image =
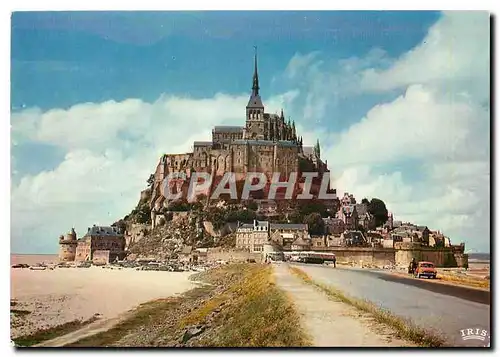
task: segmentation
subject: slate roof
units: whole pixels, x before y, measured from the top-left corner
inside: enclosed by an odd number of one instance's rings
[[[249,229],[253,229],[253,224],[251,224],[243,223],[239,225],[238,228]]]
[[[356,238],[363,239],[363,236],[361,232],[359,231],[348,231],[344,233],[344,237],[347,238]]]
[[[214,129],[215,132],[239,132],[243,131],[244,127],[240,126],[215,126]]]
[[[291,141],[279,141],[277,142],[278,146],[289,147],[297,146],[297,144]]]
[[[266,113],[264,113],[264,119],[268,119],[275,120],[280,118],[280,116],[276,114]]]
[[[305,246],[309,246],[310,244],[302,239],[303,238],[299,237],[291,244],[294,245]]]
[[[194,146],[211,146],[213,143],[210,141],[194,141]]]
[[[270,227],[271,230],[275,229],[279,229],[298,230],[307,230],[307,224],[297,224],[279,223],[272,223],[271,222]]]
[[[383,239],[383,237],[380,233],[376,232],[368,232],[366,235],[370,237],[375,238]]]
[[[119,232],[117,227],[103,226],[92,226],[94,227],[90,227],[86,235],[87,236],[95,236],[93,235],[102,236],[113,236],[120,237],[124,234]]]
[[[308,156],[309,156],[313,154],[313,147],[311,146],[303,146],[303,153]]]
[[[240,139],[232,141],[235,144],[242,145],[246,145],[246,144],[254,146],[272,146],[276,145],[280,147],[295,147],[298,145],[297,144],[291,141],[279,141],[275,142],[270,140],[247,140]]]
[[[263,108],[264,106],[261,99],[260,95],[252,95],[249,100],[248,104],[247,105],[248,108]]]
[[[268,221],[255,221],[254,224],[254,226],[261,227],[267,227],[269,223]]]

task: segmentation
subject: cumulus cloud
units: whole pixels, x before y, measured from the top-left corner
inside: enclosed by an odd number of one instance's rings
[[[363,74],[362,85],[365,90],[387,90],[404,87],[417,83],[441,83],[445,81],[461,82],[465,81],[470,89],[471,82],[489,83],[490,38],[489,15],[486,11],[454,11],[452,12],[445,12],[440,20],[430,28],[427,35],[422,43],[402,56],[389,68],[384,70],[370,69],[365,70]],[[478,87],[473,89],[478,91],[482,97],[488,96],[489,87]]]
[[[454,241],[462,240],[475,249],[489,251],[490,194],[489,189],[490,174],[489,77],[489,19],[486,13],[448,12],[431,28],[421,44],[395,61],[386,69],[374,68],[358,71],[361,75],[359,85],[359,91],[379,91],[400,90],[405,91],[393,101],[376,105],[361,120],[342,132],[333,145],[325,149],[325,155],[334,166],[338,174],[335,182],[340,191],[349,191],[360,197],[378,197],[383,199],[398,218],[429,226],[451,236]],[[400,162],[415,162],[414,171],[418,172],[415,178],[403,178],[402,172],[395,169]],[[380,165],[385,169],[381,174]]]
[[[36,251],[53,251],[57,245],[57,235],[74,225],[78,233],[84,233],[88,224],[110,224],[130,211],[138,201],[140,191],[145,188],[147,179],[154,170],[160,156],[164,153],[178,153],[191,151],[193,140],[211,140],[211,126],[216,125],[243,125],[248,94],[237,96],[218,94],[212,98],[194,99],[164,95],[151,104],[138,99],[129,99],[122,102],[84,103],[65,109],[54,109],[43,112],[35,107],[12,114],[12,140],[21,146],[25,142],[56,146],[66,151],[65,158],[55,169],[21,177],[18,183],[12,186],[12,241],[14,250],[30,247]],[[268,107],[276,111],[297,97],[297,91],[291,91],[269,98]]]
[[[389,103],[383,103],[372,108],[362,120],[353,125],[340,135],[339,141],[329,152],[339,165],[361,163],[367,164],[388,163],[402,159],[413,159],[450,161],[458,161],[475,159],[487,156],[489,151],[488,138],[488,127],[484,125],[488,120],[489,115],[487,111],[476,105],[458,101],[440,98],[441,93],[436,93],[432,88],[419,85],[412,85],[407,88],[406,93]]]
[[[293,56],[284,72],[287,77],[291,79],[295,78],[299,72],[305,70],[310,69],[310,66],[315,59],[320,53],[316,51],[305,55],[298,53]]]
[[[328,160],[335,186],[340,194],[346,191],[353,193],[360,199],[364,197],[378,197],[384,200],[398,219],[411,221],[444,231],[456,242],[464,240],[473,249],[489,250],[489,224],[490,204],[489,191],[490,169],[489,54],[489,18],[487,12],[445,12],[429,30],[422,42],[397,58],[390,58],[384,49],[374,48],[364,56],[352,57],[333,62],[318,53],[296,55],[290,62],[284,77],[289,78],[293,74],[294,84],[301,87],[302,97],[301,108],[297,112],[303,120],[299,125],[308,138],[320,137],[323,158]],[[331,111],[342,114],[342,109],[370,102],[376,103],[361,116],[354,118],[332,116]],[[333,125],[343,130],[335,132],[327,129]]]

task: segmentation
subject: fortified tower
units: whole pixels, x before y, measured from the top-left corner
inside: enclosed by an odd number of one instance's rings
[[[66,236],[61,235],[59,239],[60,250],[59,251],[59,260],[62,262],[67,262],[74,261],[76,256],[76,251],[78,242],[77,241],[77,236],[73,227],[70,232],[66,234]]]

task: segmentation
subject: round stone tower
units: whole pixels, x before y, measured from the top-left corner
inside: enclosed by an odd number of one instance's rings
[[[67,233],[65,237],[62,234],[59,238],[59,243],[60,247],[59,254],[59,260],[62,262],[67,262],[74,261],[76,256],[77,240],[77,236],[73,227],[69,233]]]

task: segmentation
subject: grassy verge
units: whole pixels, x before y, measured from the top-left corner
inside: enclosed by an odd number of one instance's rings
[[[306,346],[310,345],[310,340],[300,327],[299,318],[292,304],[284,293],[275,284],[272,278],[272,265],[250,265],[244,279],[235,284],[224,294],[209,301],[198,312],[188,315],[183,321],[184,325],[200,323],[206,317],[207,313],[222,302],[226,303],[216,322],[217,328],[199,340],[197,345],[202,346],[233,347],[283,347]]]
[[[252,264],[233,264],[197,274],[196,279],[211,284],[193,289],[179,297],[155,301],[141,305],[128,318],[107,331],[80,340],[64,347],[74,347],[131,346],[135,347],[156,346],[215,346],[253,347],[272,346],[304,346],[310,343],[298,324],[299,318],[290,302],[282,291],[277,288],[272,280],[272,267],[268,265]],[[182,341],[186,331],[196,326],[203,326],[203,333],[186,341]]]
[[[131,316],[110,329],[106,331],[95,334],[65,346],[63,347],[104,347],[111,346],[128,334],[142,329],[153,324],[154,320],[166,318],[176,308],[182,303],[183,299],[188,299],[195,298],[206,293],[208,288],[195,288],[182,296],[173,298],[155,300],[150,302],[139,305],[131,315]]]
[[[455,275],[451,273],[447,273],[438,271],[437,275],[436,280],[429,280],[432,282],[446,282],[451,283],[454,285],[460,285],[460,286],[476,288],[488,290],[490,289],[490,281],[486,279],[482,279],[479,277],[473,277],[465,275],[461,276],[462,275]],[[393,274],[406,277],[412,277],[409,274],[400,272],[393,272]]]
[[[72,321],[59,325],[45,329],[41,329],[30,335],[23,336],[12,339],[16,347],[29,347],[54,338],[58,337],[77,330],[97,320],[97,317],[93,317],[87,320],[76,320]]]
[[[289,267],[290,271],[305,282],[314,286],[324,292],[329,296],[337,300],[352,306],[359,310],[369,314],[378,322],[386,325],[392,328],[398,333],[399,337],[403,338],[425,347],[438,347],[443,346],[444,342],[440,337],[426,331],[410,322],[387,311],[368,301],[355,298],[346,295],[341,291],[331,286],[316,282],[310,276],[300,269],[295,267]]]
[[[475,288],[490,289],[490,281],[485,279],[475,278],[467,276],[456,276],[442,273],[438,273],[437,279],[440,280],[455,283],[457,284]]]

